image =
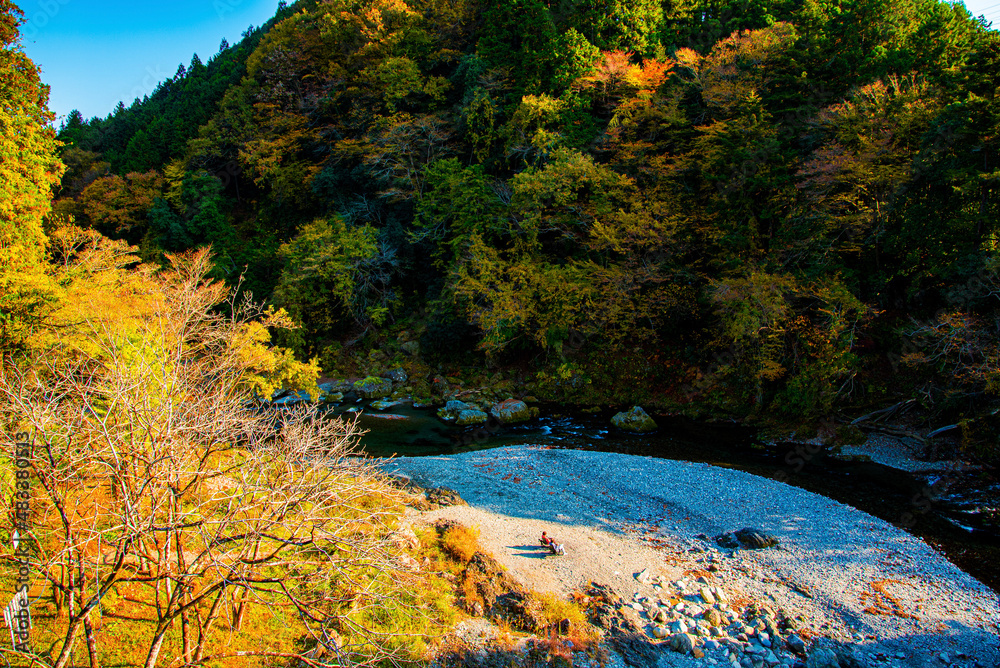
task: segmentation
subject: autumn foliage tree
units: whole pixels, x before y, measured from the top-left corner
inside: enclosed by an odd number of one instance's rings
[[[52,289],[44,276],[45,238],[41,223],[49,210],[53,188],[57,185],[64,168],[55,155],[56,146],[55,132],[48,124],[55,116],[47,110],[48,88],[40,82],[38,69],[19,47],[18,30],[22,15],[20,9],[8,0],[1,0],[0,5],[0,142],[0,349],[17,345],[22,341],[26,331],[52,299]]]
[[[269,344],[269,328],[288,324],[283,315],[232,302],[227,316],[214,309],[233,295],[223,284],[209,280],[207,251],[173,257],[170,270],[121,271],[121,246],[80,229],[59,238],[58,254],[71,282],[115,276],[101,291],[77,290],[65,303],[80,302],[48,339],[38,340],[31,360],[5,365],[0,373],[0,403],[3,407],[2,441],[9,448],[16,433],[28,432],[36,445],[31,459],[34,555],[34,662],[59,668],[70,665],[84,640],[92,667],[109,657],[150,668],[178,661],[191,665],[262,656],[319,665],[323,658],[349,665],[370,665],[386,659],[389,648],[370,626],[374,611],[408,581],[389,539],[396,511],[394,495],[372,463],[351,456],[357,431],[353,425],[320,417],[314,407],[289,413],[261,410],[258,403],[278,386],[315,385],[316,367],[296,362]],[[121,643],[113,626],[98,620],[125,613],[130,642]],[[6,501],[11,499],[12,464],[6,458],[0,471]]]

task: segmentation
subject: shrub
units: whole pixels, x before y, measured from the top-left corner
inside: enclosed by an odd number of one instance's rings
[[[463,563],[468,563],[471,559],[478,549],[478,539],[481,531],[476,527],[455,526],[448,529],[443,536],[443,547],[447,554],[453,558]]]

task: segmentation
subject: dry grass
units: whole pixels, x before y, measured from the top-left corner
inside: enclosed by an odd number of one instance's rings
[[[455,526],[448,529],[444,534],[442,541],[444,551],[462,564],[468,563],[479,548],[478,539],[481,531],[476,527]]]
[[[863,591],[860,595],[861,604],[865,612],[873,615],[894,616],[902,618],[917,619],[916,615],[906,611],[901,601],[888,591],[888,585],[894,584],[901,585],[906,583],[892,579],[882,579],[869,584],[869,591]]]

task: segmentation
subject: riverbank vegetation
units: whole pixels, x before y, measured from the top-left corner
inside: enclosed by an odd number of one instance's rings
[[[781,3],[609,2],[337,0],[282,3],[275,18],[203,62],[197,56],[147,98],[88,121],[75,112],[60,123],[58,162],[31,178],[43,190],[61,175],[51,212],[33,222],[28,263],[43,266],[46,242],[70,224],[137,247],[142,260],[167,267],[169,254],[211,246],[216,277],[285,311],[298,328],[274,332],[280,343],[328,374],[377,375],[398,354],[401,332],[420,345],[415,369],[449,373],[480,368],[542,398],[590,404],[643,402],[655,409],[784,425],[821,422],[915,399],[927,428],[959,424],[968,446],[997,442],[999,287],[997,249],[997,35],[958,5],[930,0]],[[60,296],[43,271],[3,307],[7,350],[23,349],[19,324],[44,320]],[[27,276],[8,259],[4,276]],[[31,150],[51,156],[53,138],[46,141]]]

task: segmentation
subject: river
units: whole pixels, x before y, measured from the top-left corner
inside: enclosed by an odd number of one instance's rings
[[[610,425],[611,412],[588,414],[568,411],[558,406],[542,406],[542,418],[509,428],[495,424],[472,428],[457,427],[437,419],[435,410],[402,403],[382,412],[370,408],[364,403],[348,408],[333,409],[338,413],[362,409],[358,417],[360,427],[369,431],[360,442],[365,452],[373,456],[432,456],[480,449],[519,445],[534,445],[552,448],[585,449],[707,463],[777,479],[859,509],[910,531],[944,553],[953,563],[1000,592],[1000,524],[1000,483],[995,470],[943,474],[938,471],[911,473],[866,461],[843,461],[823,450],[790,443],[769,444],[761,443],[753,431],[735,424],[703,424],[685,419],[653,415],[661,429],[642,436],[623,433]]]

